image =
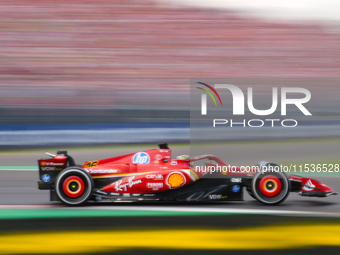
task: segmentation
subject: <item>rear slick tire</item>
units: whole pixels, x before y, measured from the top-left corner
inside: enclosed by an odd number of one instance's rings
[[[81,205],[86,203],[91,196],[93,191],[94,186],[92,177],[86,171],[79,167],[74,166],[65,169],[59,173],[56,179],[55,184],[55,190],[58,197],[62,202],[68,205],[72,206],[76,206]]]
[[[267,205],[276,205],[281,203],[289,196],[290,190],[290,182],[288,178],[285,173],[281,170],[276,172],[275,171],[265,172],[259,172],[253,177],[251,185],[251,192],[254,197],[259,201]]]

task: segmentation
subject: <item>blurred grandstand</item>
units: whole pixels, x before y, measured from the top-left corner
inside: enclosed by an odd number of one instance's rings
[[[306,78],[303,87],[311,90],[314,98],[327,98],[326,102],[314,101],[320,116],[338,119],[340,112],[338,100],[340,93],[338,84],[340,61],[340,34],[316,23],[299,22],[267,21],[256,18],[244,17],[230,11],[178,6],[161,2],[130,0],[110,0],[38,1],[28,0],[6,1],[0,3],[0,114],[1,124],[63,124],[86,123],[189,122],[189,79],[195,77],[218,78],[238,78],[247,79],[243,89],[253,80],[291,78],[291,87],[298,78]],[[267,93],[271,86],[257,83],[256,88],[258,93]]]

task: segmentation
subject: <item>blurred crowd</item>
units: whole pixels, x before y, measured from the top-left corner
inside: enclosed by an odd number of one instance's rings
[[[0,106],[46,105],[81,106],[149,105],[188,106],[189,79],[195,77],[218,78],[301,77],[318,78],[329,77],[338,78],[340,63],[340,34],[324,26],[299,22],[289,22],[268,21],[247,17],[241,17],[232,12],[217,10],[206,10],[189,7],[181,7],[157,2],[140,0],[18,0],[14,1],[4,0],[0,2]]]

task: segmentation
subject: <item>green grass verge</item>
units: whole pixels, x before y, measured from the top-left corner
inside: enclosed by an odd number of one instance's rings
[[[11,209],[0,209],[0,219],[22,219],[45,218],[58,218],[81,217],[136,217],[147,216],[151,217],[158,216],[176,216],[199,215],[205,215],[228,214],[236,214],[238,213],[224,212],[205,212],[183,211],[168,211],[146,210],[127,210],[103,209],[80,209],[60,208],[32,209],[21,208],[15,209],[9,208]]]

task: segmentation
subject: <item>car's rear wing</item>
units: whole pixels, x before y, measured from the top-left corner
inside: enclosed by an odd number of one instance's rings
[[[48,159],[42,159],[38,160],[39,174],[38,188],[41,189],[51,189],[51,185],[53,185],[55,180],[55,179],[59,173],[67,167],[70,166],[74,166],[76,165],[74,159],[70,156],[68,154],[66,150],[60,150],[59,152],[58,150],[56,155],[46,152],[47,156],[48,155],[52,157]]]

